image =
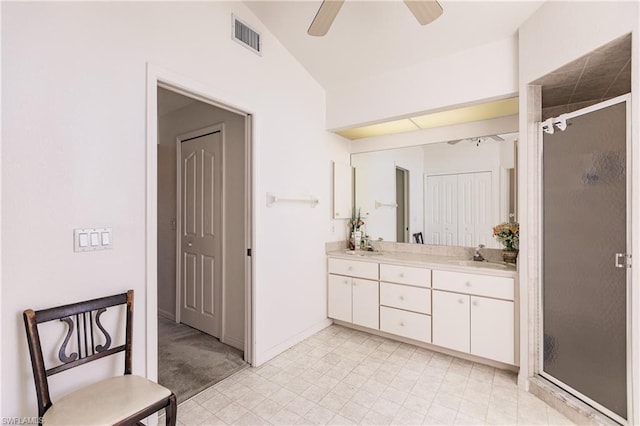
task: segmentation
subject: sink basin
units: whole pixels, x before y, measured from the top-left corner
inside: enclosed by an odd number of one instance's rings
[[[351,255],[365,257],[376,256],[383,255],[383,252],[377,251],[378,252],[373,251],[359,250],[346,250],[345,253]]]
[[[482,262],[470,260],[451,259],[446,262],[453,265],[465,266],[476,267],[483,267],[504,268],[508,268],[507,264],[495,262],[483,261]]]

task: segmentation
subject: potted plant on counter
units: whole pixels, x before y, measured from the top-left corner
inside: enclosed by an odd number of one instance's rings
[[[504,246],[503,257],[504,262],[515,264],[517,260],[519,241],[519,224],[516,222],[505,222],[498,225],[493,228],[493,235],[496,239],[499,242]]]

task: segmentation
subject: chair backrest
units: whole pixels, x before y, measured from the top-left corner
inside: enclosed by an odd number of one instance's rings
[[[423,236],[422,232],[417,232],[419,233],[414,233],[413,236],[416,243],[420,244],[424,244]]]
[[[132,364],[132,329],[133,307],[133,289],[125,293],[115,295],[37,311],[28,309],[23,312],[27,338],[37,394],[39,416],[43,416],[52,404],[50,397],[47,377],[52,375],[119,352],[125,351],[125,361],[124,374],[131,374]],[[67,324],[67,333],[58,352],[58,358],[63,363],[46,369],[38,329],[38,324],[54,320],[60,320]],[[112,338],[101,322],[100,318],[107,308],[126,304],[125,344],[111,348]],[[66,355],[67,345],[72,338],[77,341],[77,352]],[[98,343],[104,340],[104,344]]]

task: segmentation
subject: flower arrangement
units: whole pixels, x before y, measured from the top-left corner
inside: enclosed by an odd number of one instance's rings
[[[518,249],[519,241],[519,224],[516,222],[505,222],[493,227],[493,235],[497,241],[504,245],[506,251],[515,251]]]
[[[360,209],[358,209],[358,213],[356,218],[355,213],[355,211],[351,219],[348,223],[351,232],[355,232],[361,230],[361,229],[365,224],[364,220],[361,217],[360,213]]]

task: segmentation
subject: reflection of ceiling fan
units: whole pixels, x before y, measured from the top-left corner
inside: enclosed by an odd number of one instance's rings
[[[324,0],[321,5],[315,17],[308,30],[308,34],[314,36],[323,36],[327,33],[345,0]],[[404,2],[416,18],[421,25],[426,25],[438,18],[444,12],[437,0],[404,0]]]
[[[451,145],[455,145],[460,142],[465,141],[469,141],[476,144],[476,146],[479,146],[480,144],[488,139],[491,139],[497,142],[500,142],[505,140],[505,139],[498,135],[491,135],[493,136],[479,137],[469,138],[465,139],[448,141],[447,144]]]

